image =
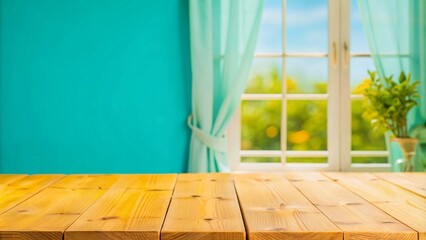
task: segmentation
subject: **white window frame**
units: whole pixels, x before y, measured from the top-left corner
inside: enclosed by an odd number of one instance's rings
[[[390,164],[353,164],[351,156],[366,157],[388,157],[388,151],[351,151],[351,99],[363,99],[362,95],[351,95],[350,82],[350,59],[356,57],[371,57],[370,53],[350,53],[350,0],[328,0],[328,53],[286,53],[285,45],[286,31],[282,31],[282,53],[274,54],[255,53],[255,58],[282,58],[282,94],[243,94],[241,100],[282,100],[281,133],[281,150],[251,150],[247,151],[241,150],[241,113],[239,108],[230,123],[228,130],[228,154],[231,171],[386,171],[390,170]],[[327,100],[327,133],[328,139],[326,151],[292,151],[286,150],[287,146],[286,138],[287,130],[286,100]],[[328,57],[328,88],[326,94],[286,94],[286,59],[297,57],[321,58]],[[287,163],[286,158],[291,157],[328,157],[328,163]],[[247,163],[241,162],[241,157],[281,157],[281,163]],[[283,26],[285,26],[286,0],[282,0]]]

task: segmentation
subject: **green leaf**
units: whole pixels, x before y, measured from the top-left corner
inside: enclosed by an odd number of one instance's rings
[[[399,83],[402,83],[406,81],[407,79],[405,74],[404,71],[402,71],[399,77]]]

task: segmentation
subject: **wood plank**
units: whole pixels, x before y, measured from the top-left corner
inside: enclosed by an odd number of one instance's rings
[[[65,231],[65,240],[82,240],[101,239],[105,240],[126,239],[141,240],[160,239],[160,233],[161,229],[171,197],[177,176],[176,174],[169,174],[167,175],[122,175],[114,186],[109,190]]]
[[[92,204],[117,180],[117,176],[111,175],[69,175],[48,187],[0,216],[0,239],[5,240],[13,239],[14,240],[63,240],[63,231],[69,226]]]
[[[256,240],[266,239],[271,240],[286,239],[290,240],[303,239],[318,240],[339,239],[343,239],[343,232],[325,216],[308,200],[281,174],[276,174],[268,173],[266,174],[234,174],[235,186],[244,218],[249,239]]]
[[[0,189],[4,188],[6,186],[11,183],[16,181],[27,176],[28,175],[22,174],[0,174]]]
[[[419,240],[426,240],[426,199],[418,195],[408,191],[368,173],[323,173],[328,177],[367,200],[368,201],[411,228],[419,232]]]
[[[2,188],[0,188],[0,215],[15,206],[22,202],[56,181],[63,177],[63,175],[31,175],[33,176],[28,176],[8,184]]]
[[[178,178],[173,195],[172,199],[161,234],[161,240],[185,240],[200,239],[223,240],[242,240],[246,239],[244,226],[237,198],[232,180],[230,174],[180,174]]]
[[[107,190],[112,187],[116,184],[119,177],[119,175],[107,174],[95,174],[91,175],[81,174],[77,174],[73,175],[68,175],[59,181],[55,183],[50,186],[51,188],[60,189],[68,189],[75,190],[80,189],[85,190],[85,189],[89,190],[96,189],[103,190]]]
[[[426,173],[414,172],[410,172],[412,173],[373,173],[377,176],[383,179],[401,187],[420,195],[424,197],[426,197]]]
[[[301,173],[291,173],[289,172],[284,174],[291,182],[298,189],[319,209],[335,224],[343,231],[345,240],[392,240],[417,240],[417,232],[409,228],[362,198],[338,184],[330,180],[319,172]]]

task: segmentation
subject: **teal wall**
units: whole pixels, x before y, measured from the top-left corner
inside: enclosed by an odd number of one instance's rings
[[[188,151],[189,132],[185,123],[190,110],[190,64],[189,53],[188,0],[0,0],[0,77],[0,173],[135,173],[180,172],[185,170]]]

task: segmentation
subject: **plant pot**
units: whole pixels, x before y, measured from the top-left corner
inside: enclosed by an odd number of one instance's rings
[[[402,158],[396,159],[392,161],[392,167],[393,171],[400,172],[410,172],[414,171],[414,156],[416,152],[416,148],[418,141],[417,139],[413,138],[395,138],[391,140],[399,144],[402,152]]]

